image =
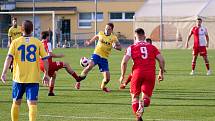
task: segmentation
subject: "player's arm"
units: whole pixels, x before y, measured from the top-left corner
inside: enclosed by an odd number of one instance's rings
[[[130,58],[130,56],[126,55],[125,54],[121,62],[121,75],[119,81],[122,83],[125,77],[125,74],[127,69],[127,65]]]
[[[13,56],[9,55],[6,57],[6,58],[3,69],[1,76],[1,79],[4,84],[6,83],[6,77],[7,71],[9,68],[10,64],[12,61]]]
[[[60,58],[64,57],[64,54],[54,54],[52,51],[52,47],[51,43],[47,43],[48,49],[48,56],[55,58]]]
[[[164,75],[163,75],[165,71],[165,61],[162,55],[160,54],[159,53],[156,57],[157,62],[158,60],[160,70],[159,71],[158,78],[159,82],[163,80],[164,79]]]
[[[12,41],[12,36],[11,29],[9,29],[8,34],[8,45],[7,45],[9,48]]]
[[[113,48],[120,51],[122,50],[122,49],[121,45],[118,41],[113,44]]]
[[[209,47],[209,36],[207,30],[207,28],[205,34],[206,40],[207,42],[206,47]]]
[[[85,41],[85,45],[88,46],[100,38],[98,37],[100,36],[96,35],[94,37],[89,40],[87,40]]]
[[[191,29],[188,36],[185,46],[185,48],[188,48],[189,45],[188,44],[192,35],[193,34],[192,29]]]

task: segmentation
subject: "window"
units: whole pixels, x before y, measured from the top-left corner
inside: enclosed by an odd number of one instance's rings
[[[111,12],[109,15],[111,21],[132,21],[133,20],[134,12]]]
[[[84,13],[79,13],[79,25],[78,23],[79,28],[91,28],[92,26],[92,21],[96,20],[95,19],[95,13],[93,12],[82,12]],[[97,12],[97,21],[103,21],[103,12]]]

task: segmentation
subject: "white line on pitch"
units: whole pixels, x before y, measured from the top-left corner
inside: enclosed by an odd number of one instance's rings
[[[119,118],[115,117],[117,118],[105,117],[87,117],[73,116],[67,116],[53,115],[37,115],[41,117],[45,117],[60,118],[75,119],[96,119],[111,120],[135,120],[135,118]],[[152,121],[193,121],[191,120],[183,120],[169,119],[145,119],[143,120]],[[27,114],[21,114],[24,115],[29,115]]]

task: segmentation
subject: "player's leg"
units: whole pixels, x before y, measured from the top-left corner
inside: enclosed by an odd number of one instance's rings
[[[207,75],[211,75],[211,69],[210,71],[209,61],[207,55],[203,56],[203,57],[207,70]]]
[[[87,67],[83,69],[83,72],[82,70],[80,78],[83,80],[85,79],[88,74],[92,69],[96,64],[97,66],[97,62],[99,58],[99,56],[95,54],[92,54],[91,59]]]
[[[62,62],[60,63],[63,63],[63,67],[66,69],[67,73],[68,73],[75,79],[77,79],[75,80],[79,82],[80,80],[77,74],[71,67],[68,63]]]
[[[14,121],[18,121],[19,115],[19,111],[22,99],[22,97],[25,91],[25,89],[23,85],[21,83],[13,82],[13,86],[12,91],[13,102],[11,108],[11,120]]]
[[[195,47],[193,47],[192,56],[193,54],[192,59],[192,63],[191,67],[192,65],[192,71],[191,69],[190,75],[194,75],[195,68],[196,66],[196,62],[199,52],[199,48]]]
[[[56,73],[54,73],[51,77],[49,83],[49,91],[48,96],[55,96],[54,91],[55,82],[56,78]]]
[[[110,72],[109,71],[105,71],[101,73],[103,74],[103,79],[101,85],[101,89],[106,92],[110,92],[110,89],[109,89],[105,86],[109,83],[110,79]]]
[[[26,97],[28,105],[29,111],[29,121],[36,121],[37,111],[37,102],[38,98],[39,84],[37,83],[28,83],[26,89]]]

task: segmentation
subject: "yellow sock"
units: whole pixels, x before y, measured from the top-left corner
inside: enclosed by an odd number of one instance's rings
[[[14,121],[18,121],[19,115],[19,108],[20,106],[14,103],[13,102],[11,109],[11,120]]]
[[[37,105],[29,105],[29,121],[36,121],[37,109]]]
[[[82,71],[81,76],[85,76],[87,75],[83,72]]]

